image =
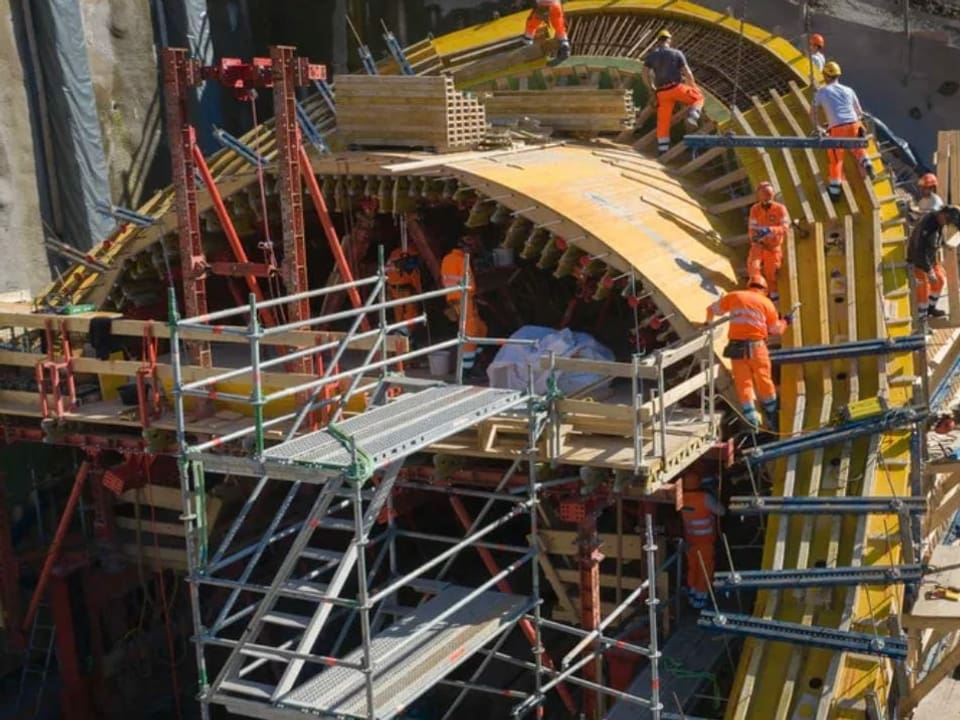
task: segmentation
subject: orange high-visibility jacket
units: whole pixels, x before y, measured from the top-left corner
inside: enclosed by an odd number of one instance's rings
[[[683,492],[683,499],[682,516],[685,540],[689,543],[704,542],[712,542],[716,534],[716,526],[715,513],[713,507],[717,502],[707,493],[700,490]]]
[[[769,335],[781,335],[786,327],[786,323],[780,319],[778,312],[772,301],[763,293],[753,290],[737,290],[726,294],[707,308],[707,319],[708,323],[716,316],[730,313],[728,336],[730,340],[766,341]]]
[[[463,279],[465,254],[462,249],[456,248],[450,252],[442,259],[441,268],[441,279],[444,287],[454,287],[459,286]],[[460,291],[447,294],[445,299],[449,302],[456,302],[460,300]],[[468,288],[468,296],[475,290],[475,286],[472,272],[471,271]]]
[[[760,240],[769,249],[776,249],[781,245],[786,235],[790,222],[789,215],[786,207],[782,203],[771,202],[766,209],[761,202],[757,202],[751,208],[749,215],[749,237],[752,242],[758,229],[769,228],[770,234]]]
[[[400,246],[393,250],[387,260],[387,274],[386,279],[388,285],[396,287],[409,286],[418,287],[420,283],[420,274],[419,267],[411,271],[404,268],[404,261],[410,258],[419,259],[419,252],[415,246],[410,245],[405,253]]]

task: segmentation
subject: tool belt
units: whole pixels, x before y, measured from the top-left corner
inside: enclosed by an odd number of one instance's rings
[[[723,351],[723,357],[730,359],[751,359],[754,355],[753,348],[761,342],[753,340],[730,340]]]

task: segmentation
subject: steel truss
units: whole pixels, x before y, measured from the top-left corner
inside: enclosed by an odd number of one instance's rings
[[[387,371],[394,363],[460,345],[467,339],[462,318],[457,338],[387,357],[387,334],[403,325],[425,322],[423,314],[408,323],[387,323],[386,311],[399,303],[417,303],[450,293],[450,287],[397,301],[386,300],[383,255],[377,276],[263,303],[251,296],[249,305],[180,320],[170,294],[172,356],[188,568],[203,718],[209,718],[211,703],[252,718],[302,718],[304,713],[370,720],[397,717],[430,688],[445,684],[461,690],[449,716],[467,692],[489,693],[481,677],[491,662],[509,662],[529,669],[533,679],[528,692],[495,690],[498,695],[516,700],[511,716],[541,715],[548,692],[557,690],[573,712],[567,683],[647,708],[654,719],[663,716],[656,682],[650,699],[612,690],[583,677],[581,670],[614,645],[658,663],[653,524],[647,516],[647,601],[651,631],[650,648],[624,644],[603,631],[642,594],[634,591],[598,628],[589,633],[542,619],[537,534],[541,484],[537,476],[537,448],[551,421],[550,403],[533,392],[533,372],[526,392],[417,380]],[[487,505],[462,537],[443,537],[406,530],[396,525],[391,496],[408,455],[503,411],[528,418],[528,446],[494,491],[484,493],[407,481],[403,487],[486,498]],[[230,333],[246,335],[250,345],[250,365],[188,383],[180,346],[185,332],[193,339]],[[187,437],[188,400],[215,398],[248,403],[253,420],[248,428],[210,439]],[[211,471],[255,478],[248,500],[222,536],[214,538],[205,523],[204,500]],[[351,289],[369,293],[362,307],[264,329],[260,322],[263,310]],[[324,327],[340,319],[353,324],[339,342],[263,357],[261,340],[274,334],[315,326]],[[260,382],[262,369],[292,362],[325,350],[335,355],[316,381],[268,393]],[[471,588],[449,582],[444,577],[463,550],[492,548],[511,557],[505,566],[490,568],[490,578]],[[551,661],[542,643],[544,626],[582,639],[560,670]],[[444,547],[413,568],[401,560],[398,544],[425,539]],[[517,659],[501,652],[506,639],[517,628],[531,644],[531,657]],[[336,370],[341,356],[360,339],[368,341],[366,357],[350,370]],[[251,397],[217,393],[217,384],[244,375],[252,380]],[[490,544],[496,531],[511,525],[522,529],[529,545]],[[352,395],[368,392],[372,407],[358,415],[342,419]],[[264,411],[272,403],[297,397],[295,411],[274,415]],[[479,655],[483,659],[468,677],[448,678],[465,661]],[[214,451],[232,441],[244,442],[245,456],[219,455]],[[505,485],[526,461],[527,485],[511,491]],[[313,431],[305,423],[321,407],[331,422]],[[333,383],[348,387],[331,398],[322,391]],[[367,314],[379,319],[375,329],[360,330]],[[268,447],[267,432],[282,433],[284,439]],[[217,324],[242,317],[247,326]],[[530,593],[511,592],[508,579]],[[267,518],[257,510],[269,498]],[[469,277],[460,286],[465,297]]]

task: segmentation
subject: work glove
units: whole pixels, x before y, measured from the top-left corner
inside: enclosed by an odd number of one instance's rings
[[[754,230],[754,239],[759,240],[765,238],[771,234],[770,228],[766,227],[762,227]]]
[[[791,326],[794,320],[793,313],[789,313],[781,315],[781,319],[785,322],[787,326]]]
[[[932,282],[937,282],[938,279],[936,273],[932,270],[928,272],[927,277],[929,282],[934,283]]]
[[[828,129],[822,126],[818,126],[816,130],[817,137],[823,138],[828,136]]]

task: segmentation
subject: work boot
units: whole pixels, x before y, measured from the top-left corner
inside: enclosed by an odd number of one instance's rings
[[[773,398],[762,402],[764,414],[766,418],[768,428],[775,433],[778,432],[778,425],[779,403],[778,398]]]
[[[524,35],[522,37],[523,44],[528,47],[533,45],[534,41],[535,40],[531,37]]]
[[[686,122],[689,127],[695,129],[699,126],[701,110],[697,109],[691,109],[688,113],[686,118]]]
[[[753,403],[747,403],[742,406],[742,413],[747,424],[751,426],[753,430],[758,430],[761,423],[760,417]]]
[[[688,600],[690,607],[696,609],[703,609],[706,605],[706,595],[695,591],[691,591]]]
[[[868,158],[864,158],[862,161],[863,168],[866,175],[871,181],[875,180],[876,176],[876,172],[871,162]]]
[[[571,54],[571,45],[567,39],[563,39],[560,43],[555,59],[557,63],[567,60]]]
[[[947,315],[946,311],[941,310],[934,305],[928,306],[927,317],[938,318],[946,317]]]

